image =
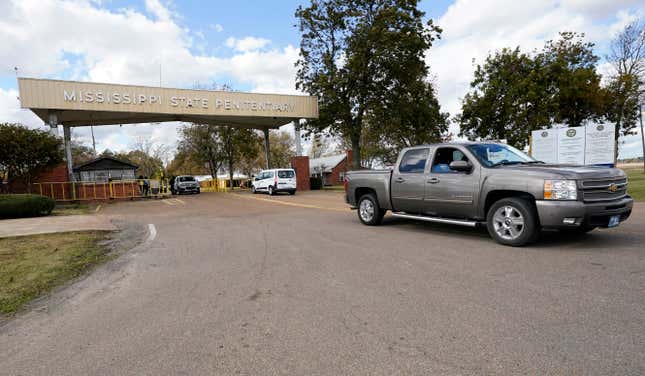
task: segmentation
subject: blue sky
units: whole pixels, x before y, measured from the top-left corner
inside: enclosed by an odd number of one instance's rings
[[[22,76],[158,85],[160,64],[163,85],[177,87],[229,83],[237,90],[267,92],[295,93],[293,64],[297,58],[299,37],[294,16],[295,8],[307,1],[255,1],[77,0],[64,1],[44,0],[11,0],[0,2],[0,80],[0,121],[19,121],[36,128],[43,124],[28,111],[18,107],[14,65]],[[641,15],[645,9],[640,2],[631,0],[524,0],[477,0],[437,1],[423,0],[419,6],[444,29],[442,39],[426,54],[442,107],[453,115],[459,111],[459,99],[466,93],[473,71],[473,59],[480,63],[488,53],[504,47],[520,46],[527,51],[541,47],[545,40],[556,37],[558,31],[569,30],[587,33],[587,39],[597,44],[597,54],[603,56],[614,33]],[[101,127],[97,132],[99,148],[126,150],[139,139],[145,139],[174,148],[178,124]],[[640,155],[639,137],[625,138],[621,156]],[[89,130],[81,128],[75,131],[75,137],[85,142],[89,140]],[[609,73],[609,66],[601,62],[600,73]],[[451,125],[451,131],[458,133],[457,125]]]

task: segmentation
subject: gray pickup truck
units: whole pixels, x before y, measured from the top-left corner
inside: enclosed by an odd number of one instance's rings
[[[490,142],[463,142],[412,147],[402,150],[393,169],[353,171],[347,173],[345,178],[346,202],[357,210],[360,221],[367,225],[379,225],[388,209],[396,217],[467,226],[485,225],[493,238],[499,243],[514,246],[522,246],[535,240],[543,227],[579,233],[588,232],[597,227],[614,227],[628,218],[634,202],[627,194],[627,179],[622,169],[587,166],[545,164],[508,145]]]

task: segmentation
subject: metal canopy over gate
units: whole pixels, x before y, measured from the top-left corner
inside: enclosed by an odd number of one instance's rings
[[[268,131],[292,122],[299,142],[299,119],[312,119],[318,117],[318,106],[316,97],[297,95],[265,94],[221,91],[180,89],[156,87],[25,78],[18,78],[21,107],[29,109],[51,127],[52,131],[57,133],[58,124],[63,125],[66,154],[71,182],[72,178],[70,135],[70,127],[180,121],[260,129],[264,131],[267,161],[269,165]]]

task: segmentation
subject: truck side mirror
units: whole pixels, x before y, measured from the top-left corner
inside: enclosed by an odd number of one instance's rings
[[[468,172],[472,169],[472,165],[467,161],[463,161],[459,160],[461,161],[454,161],[449,164],[449,168],[454,171],[463,172]]]

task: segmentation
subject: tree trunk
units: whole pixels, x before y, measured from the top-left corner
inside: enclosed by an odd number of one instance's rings
[[[217,171],[216,171],[214,162],[211,160],[208,161],[209,169],[211,174],[212,180],[212,184],[214,184],[214,187],[217,187]]]
[[[351,162],[352,170],[360,170],[361,166],[361,154],[360,135],[359,131],[357,136],[354,131],[350,136],[351,140],[352,152],[352,160]]]
[[[615,138],[614,149],[615,147],[614,154],[614,166],[618,165],[617,164],[618,158],[618,149],[619,143],[618,143],[620,135],[620,131],[622,118],[622,107],[621,105],[621,110],[618,117],[615,127]]]
[[[230,189],[232,192],[233,188],[233,180],[234,176],[233,167],[233,162],[234,162],[232,157],[231,156],[228,160],[229,178],[229,183]]]

